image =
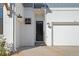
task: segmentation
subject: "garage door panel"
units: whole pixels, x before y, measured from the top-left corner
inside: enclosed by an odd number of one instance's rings
[[[62,25],[60,26],[53,26],[53,44],[56,45],[79,45],[79,26],[65,26],[67,25],[63,26]]]

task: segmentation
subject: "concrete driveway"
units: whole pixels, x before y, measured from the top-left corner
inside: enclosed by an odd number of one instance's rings
[[[21,47],[19,51],[19,52],[16,53],[11,56],[79,56],[79,47],[70,47],[72,46],[68,47],[64,46],[66,47],[51,47],[43,46],[39,46],[37,47]]]

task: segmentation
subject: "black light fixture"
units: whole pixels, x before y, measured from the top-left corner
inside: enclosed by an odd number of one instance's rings
[[[20,14],[16,17],[18,18],[22,18],[22,16]]]
[[[50,27],[51,29],[51,27],[50,23],[47,23],[49,29]]]

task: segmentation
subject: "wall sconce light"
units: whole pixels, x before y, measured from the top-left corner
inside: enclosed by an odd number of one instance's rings
[[[16,17],[18,18],[22,18],[22,16],[20,14]]]
[[[50,27],[51,29],[51,27],[50,23],[47,23],[49,29]]]

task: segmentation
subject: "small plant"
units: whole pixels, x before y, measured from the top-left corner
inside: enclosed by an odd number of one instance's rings
[[[8,48],[7,47],[6,39],[2,38],[1,40],[0,38],[0,56],[6,56],[10,55],[10,52]]]

